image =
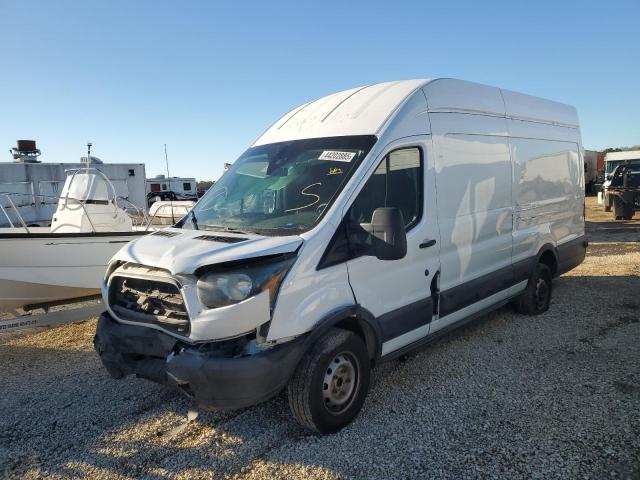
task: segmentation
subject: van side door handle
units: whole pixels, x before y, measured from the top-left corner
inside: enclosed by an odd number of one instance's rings
[[[419,246],[420,249],[422,249],[430,247],[435,245],[436,244],[436,240],[434,239],[425,239]]]

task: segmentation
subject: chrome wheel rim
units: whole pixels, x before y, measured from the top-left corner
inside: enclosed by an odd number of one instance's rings
[[[323,380],[323,402],[328,412],[335,415],[340,414],[347,410],[352,403],[356,395],[359,378],[359,365],[357,359],[348,352],[344,352],[337,355],[335,355],[327,367]]]
[[[540,278],[536,284],[535,297],[535,301],[537,309],[539,310],[545,307],[546,305],[549,293],[549,288],[547,284],[544,279]]]

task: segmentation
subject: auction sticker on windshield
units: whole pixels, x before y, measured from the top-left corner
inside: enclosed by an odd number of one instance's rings
[[[317,158],[320,160],[338,161],[345,162],[350,162],[354,158],[356,154],[352,152],[334,151],[323,151],[321,155]]]

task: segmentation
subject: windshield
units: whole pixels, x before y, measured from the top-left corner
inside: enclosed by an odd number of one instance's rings
[[[194,208],[191,214],[179,223],[183,228],[218,229],[233,231],[252,232],[264,235],[288,235],[301,233],[314,227],[331,204],[376,141],[376,137],[371,135],[318,138],[283,142],[249,148],[207,192]]]

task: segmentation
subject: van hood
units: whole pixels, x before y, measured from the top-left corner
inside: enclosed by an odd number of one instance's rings
[[[269,237],[252,234],[244,234],[205,230],[168,228],[157,231],[133,241],[124,246],[112,259],[140,264],[168,270],[173,275],[180,273],[191,274],[199,267],[231,261],[276,254],[289,253],[297,250],[304,241],[298,236],[287,236]]]

